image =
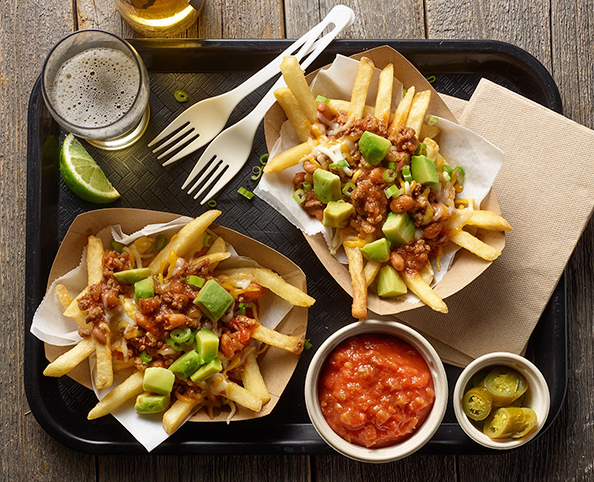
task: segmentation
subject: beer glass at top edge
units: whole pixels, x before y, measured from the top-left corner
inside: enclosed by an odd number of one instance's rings
[[[112,33],[95,29],[78,30],[60,40],[50,52],[44,64],[41,77],[42,94],[48,108],[53,117],[65,130],[85,139],[91,144],[102,149],[111,150],[121,149],[130,146],[140,138],[148,126],[150,84],[147,70],[140,56],[129,43]]]

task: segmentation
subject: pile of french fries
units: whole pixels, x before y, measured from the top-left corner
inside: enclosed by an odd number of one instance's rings
[[[122,348],[128,335],[143,337],[147,333],[138,325],[128,326],[140,310],[133,296],[120,296],[121,308],[112,312],[98,324],[87,323],[86,313],[79,308],[78,300],[87,294],[92,287],[105,280],[104,263],[107,252],[101,240],[95,236],[89,236],[87,250],[88,286],[74,299],[62,284],[56,290],[59,301],[65,307],[64,315],[71,318],[80,326],[83,340],[48,365],[44,371],[45,376],[59,377],[66,374],[92,354],[96,354],[96,375],[95,386],[99,389],[112,386],[114,372],[135,366],[135,372],[113,389],[88,414],[88,419],[94,419],[108,414],[143,392],[143,373],[145,368],[153,365],[158,359],[143,361],[137,352]],[[155,249],[155,239],[143,237],[122,249],[129,256],[130,268],[150,268],[155,287],[176,279],[175,268],[182,263],[203,263],[207,260],[207,266],[211,276],[224,287],[231,285],[269,290],[294,305],[305,307],[311,306],[315,300],[299,289],[288,283],[279,275],[265,268],[242,268],[215,272],[219,262],[230,256],[225,241],[207,229],[221,212],[213,210],[205,213],[185,226],[159,251]],[[173,391],[170,406],[163,414],[163,426],[170,435],[195,412],[204,406],[211,414],[214,407],[235,403],[258,413],[271,398],[258,364],[258,355],[263,352],[266,345],[277,347],[295,354],[301,353],[304,343],[302,338],[286,335],[265,327],[258,320],[257,299],[252,310],[254,327],[249,341],[241,351],[228,360],[219,350],[218,357],[223,360],[223,370],[192,388],[190,396]],[[203,316],[201,320],[221,337],[223,320],[212,322]],[[238,303],[234,303],[232,310],[236,310]],[[124,313],[128,322],[122,322]],[[194,346],[186,346],[186,352]],[[176,378],[176,385],[182,382]],[[230,373],[236,381],[229,378]]]
[[[406,91],[394,112],[391,111],[394,82],[394,67],[389,63],[380,73],[375,107],[365,105],[375,66],[370,59],[363,57],[360,62],[350,101],[334,99],[323,99],[335,113],[347,113],[346,125],[354,124],[368,116],[374,116],[388,138],[394,138],[403,127],[413,129],[418,141],[424,143],[427,156],[434,162],[439,173],[440,189],[447,187],[457,195],[462,189],[462,179],[444,179],[444,169],[452,170],[439,151],[439,146],[435,139],[441,131],[432,119],[431,126],[425,122],[431,97],[431,90],[416,92],[414,85],[406,86]],[[278,172],[308,161],[321,168],[329,169],[327,161],[322,154],[339,145],[358,141],[350,131],[348,139],[339,138],[335,133],[330,139],[326,134],[326,125],[320,121],[319,103],[314,96],[295,57],[285,57],[280,67],[287,87],[276,90],[275,96],[302,143],[272,158],[264,168],[265,173]],[[490,262],[502,253],[475,237],[476,228],[498,231],[505,231],[513,229],[504,218],[490,211],[474,209],[473,200],[461,200],[452,196],[447,207],[450,218],[444,222],[444,231],[449,237],[449,241]],[[383,263],[365,260],[359,248],[374,240],[357,231],[352,218],[349,226],[339,233],[348,261],[353,290],[352,316],[361,319],[366,318],[368,288],[374,281]],[[431,287],[434,273],[430,263],[418,272],[408,268],[398,272],[409,290],[434,310],[447,313],[447,306]],[[358,146],[354,150],[349,147],[349,167],[354,173],[352,177],[341,178],[344,186],[346,181],[356,182],[357,171],[361,171],[364,161],[356,163]],[[397,181],[404,192],[410,192],[410,183],[404,183],[399,171]],[[343,200],[349,203],[349,195],[344,194]],[[390,212],[389,204],[384,216]]]

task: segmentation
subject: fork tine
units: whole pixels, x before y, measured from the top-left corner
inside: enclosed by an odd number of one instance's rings
[[[200,190],[195,193],[194,199],[197,199],[201,196],[208,190],[212,191],[211,187],[218,177],[222,175],[221,179],[225,179],[225,173],[229,167],[226,163],[222,162],[217,165],[217,170],[211,174],[209,178],[203,177],[205,183],[201,186]],[[220,179],[216,184],[217,186],[220,182]],[[200,181],[199,181],[194,185],[197,186]]]
[[[216,183],[209,191],[204,193],[204,197],[200,203],[200,205],[204,205],[209,199],[211,199],[219,193],[222,188],[226,186],[233,176],[226,175],[227,169],[221,175],[220,179]],[[201,193],[197,193],[194,199],[197,199]],[[205,186],[203,189],[207,188]]]
[[[177,132],[170,138],[158,146],[153,149],[153,153],[156,153],[173,144],[173,149],[178,142],[182,140],[195,129],[189,122],[187,125]],[[163,155],[164,153],[160,154]]]
[[[212,143],[205,151],[196,163],[194,167],[183,184],[181,189],[185,189],[198,175],[211,161],[217,157],[215,151],[211,149]],[[202,175],[199,177],[203,177]]]
[[[200,162],[202,168],[198,172],[202,171],[200,175],[192,187],[188,190],[188,194],[190,194],[205,180],[212,176],[216,169],[223,161],[219,159],[215,156],[211,156],[208,161],[206,160]],[[189,177],[184,184],[187,185]]]
[[[189,120],[186,120],[186,116],[187,110],[177,117],[158,134],[153,140],[148,143],[148,147],[150,147],[161,141],[173,133],[177,130],[191,124]]]
[[[202,147],[207,143],[204,141],[208,139],[199,135],[198,135],[190,141],[187,145],[183,146],[182,150],[177,153],[164,163],[163,162],[163,166],[166,166],[179,160],[196,151]],[[165,153],[158,157],[160,158],[166,155]],[[180,144],[178,142],[178,147]]]

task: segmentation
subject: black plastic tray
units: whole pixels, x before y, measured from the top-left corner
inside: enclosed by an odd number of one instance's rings
[[[28,137],[28,183],[26,261],[25,387],[31,410],[43,428],[58,441],[73,449],[96,454],[143,454],[146,450],[111,416],[88,422],[85,416],[96,402],[94,394],[66,377],[55,379],[42,376],[46,362],[42,344],[29,333],[32,317],[44,294],[51,264],[66,230],[77,214],[101,207],[78,200],[65,187],[59,177],[57,147],[64,134],[50,116],[43,102],[38,81],[30,97]],[[308,290],[318,301],[310,311],[308,333],[314,348],[303,353],[294,376],[272,414],[258,420],[230,423],[187,424],[152,452],[156,454],[275,453],[316,454],[333,452],[316,433],[309,421],[304,404],[303,387],[307,367],[316,349],[329,334],[353,320],[350,315],[350,298],[326,272],[298,230],[260,199],[246,200],[237,194],[238,186],[255,187],[249,172],[266,148],[260,126],[250,160],[240,173],[216,199],[223,214],[217,222],[246,234],[280,251],[302,267],[308,278]],[[179,188],[201,153],[167,168],[162,167],[146,147],[147,142],[184,109],[200,99],[229,90],[281,52],[290,42],[285,40],[132,40],[151,73],[151,124],[142,141],[131,148],[114,153],[89,148],[123,197],[113,206],[155,209],[195,216],[206,210]],[[438,91],[468,99],[481,78],[487,78],[559,112],[562,107],[557,87],[547,70],[531,55],[513,45],[492,41],[455,41],[345,40],[334,42],[313,66],[312,70],[330,62],[337,53],[349,55],[387,43],[406,56],[427,76],[436,75],[435,87]],[[566,342],[565,281],[562,277],[530,340],[526,354],[543,372],[551,390],[551,410],[546,426],[550,425],[562,405],[567,383]],[[457,424],[450,401],[442,426],[421,453],[457,454],[490,452],[470,440]],[[233,124],[252,107],[269,87],[269,83],[243,101],[229,121]],[[180,88],[189,93],[190,103],[178,104],[171,93]],[[460,369],[446,365],[451,394]]]

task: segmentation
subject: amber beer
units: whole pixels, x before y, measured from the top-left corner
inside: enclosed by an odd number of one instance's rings
[[[126,22],[136,31],[145,36],[158,37],[174,35],[187,29],[195,23],[204,4],[204,0],[114,0],[117,9]]]

